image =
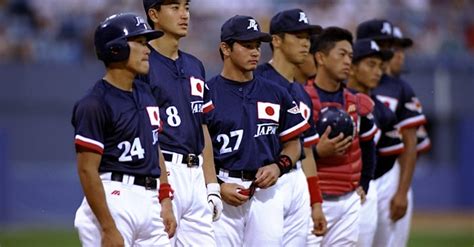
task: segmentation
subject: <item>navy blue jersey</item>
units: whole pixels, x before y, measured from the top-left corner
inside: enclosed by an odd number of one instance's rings
[[[84,149],[99,153],[102,157],[99,168],[99,172],[110,172],[114,171],[132,175],[138,175],[160,177],[160,172],[158,156],[158,132],[160,123],[158,107],[148,85],[139,81],[134,82],[132,92],[120,90],[104,80],[99,80],[87,94],[74,105],[72,123],[75,129],[75,143],[77,149]]]
[[[318,131],[317,133],[312,115],[312,109],[313,109],[311,100],[309,96],[304,89],[303,85],[295,82],[290,82],[273,68],[268,62],[257,67],[255,74],[259,76],[263,77],[287,89],[290,94],[297,103],[301,113],[304,118],[310,126],[302,135],[304,146],[308,147],[314,145],[318,142],[319,138]]]
[[[392,168],[398,155],[402,152],[404,146],[399,132],[396,126],[398,122],[394,112],[389,109],[374,96],[371,97],[375,104],[373,113],[375,122],[378,128],[375,138],[377,154],[377,160],[374,178],[378,178],[384,174]]]
[[[255,77],[250,81],[242,83],[229,80],[217,75],[208,82],[215,109],[205,114],[205,121],[208,127],[213,143],[215,163],[217,167],[229,170],[244,170],[253,171],[265,165],[274,163],[282,149],[282,143],[298,136],[309,127],[301,115],[298,107],[287,90],[261,77]]]
[[[202,152],[204,145],[204,140],[202,128],[202,112],[213,108],[212,102],[208,100],[208,90],[204,83],[205,79],[205,71],[202,63],[195,57],[179,50],[179,58],[175,61],[162,55],[151,47],[150,60],[150,70],[148,76],[141,79],[149,83],[158,105],[160,109],[160,116],[163,122],[163,130],[160,136],[160,147],[164,150],[185,154],[193,153],[198,155]]]
[[[372,91],[372,94],[376,96],[376,98],[386,105],[389,109],[395,113],[398,120],[397,127],[400,129],[404,128],[417,127],[425,123],[426,122],[425,117],[422,112],[422,107],[413,90],[410,85],[400,78],[392,77],[385,74],[381,78],[379,86]]]

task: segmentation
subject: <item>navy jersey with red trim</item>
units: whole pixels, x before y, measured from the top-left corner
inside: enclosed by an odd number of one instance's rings
[[[303,85],[295,82],[290,82],[273,68],[273,66],[268,63],[264,63],[266,64],[259,65],[255,71],[255,74],[265,78],[287,89],[290,94],[297,103],[301,113],[304,118],[311,127],[302,134],[302,139],[304,146],[309,147],[316,144],[319,140],[319,136],[315,126],[314,121],[312,115],[312,104],[311,100],[309,96],[304,89]]]
[[[160,134],[160,147],[164,150],[185,154],[191,153],[198,154],[202,152],[204,145],[204,138],[202,128],[202,112],[213,108],[212,103],[208,99],[208,90],[205,84],[205,71],[202,62],[192,55],[179,51],[179,58],[175,60],[169,59],[150,47],[151,51],[149,60],[150,64],[150,70],[148,75],[140,78],[150,84],[154,95],[160,108],[160,114],[163,130]]]
[[[391,111],[395,112],[398,120],[397,127],[401,129],[403,128],[418,127],[426,122],[425,116],[423,114],[421,105],[413,90],[409,84],[400,78],[389,76],[385,74],[381,78],[379,86],[372,91],[372,94],[376,96],[376,98],[386,105]]]
[[[266,79],[257,76],[250,81],[242,83],[229,80],[221,76],[216,76],[208,82],[212,99],[215,109],[204,114],[213,144],[215,163],[217,167],[232,170],[256,170],[262,166],[273,163],[281,152],[283,142],[296,138],[310,126],[302,117],[296,104],[287,90]]]
[[[428,133],[424,125],[417,127],[417,133],[416,131],[417,139],[417,151],[419,154],[422,153],[428,152],[431,148],[431,141],[429,137]]]
[[[374,102],[374,120],[378,128],[375,138],[377,157],[375,173],[374,174],[374,178],[378,178],[380,177],[392,168],[399,154],[402,154],[404,146],[399,132],[395,125],[398,123],[395,113],[391,111],[381,102],[374,96],[371,97]]]
[[[121,172],[126,174],[159,177],[160,173],[158,151],[158,131],[160,126],[159,111],[148,84],[135,80],[132,92],[120,90],[104,80],[99,80],[87,94],[75,104],[71,121],[75,131],[75,141],[76,149],[84,149],[98,153],[102,155],[98,172]]]

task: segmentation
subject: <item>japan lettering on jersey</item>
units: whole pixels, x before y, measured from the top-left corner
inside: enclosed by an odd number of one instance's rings
[[[309,127],[300,112],[297,105],[287,91],[279,86],[260,77],[255,77],[250,82],[241,83],[228,80],[220,76],[216,76],[206,83],[209,85],[212,101],[215,106],[214,110],[205,113],[205,121],[207,125],[212,139],[216,166],[230,170],[256,170],[262,166],[273,163],[278,156],[282,148],[282,143],[291,139],[296,138]]]
[[[99,80],[84,98],[76,103],[73,110],[72,123],[75,129],[75,143],[77,149],[83,149],[98,153],[102,155],[99,172],[110,172],[114,171],[122,173],[156,177],[160,176],[158,157],[158,133],[160,126],[159,111],[149,85],[135,80],[132,92],[123,91],[103,80]]]
[[[399,78],[383,75],[380,81],[379,86],[372,91],[372,94],[386,106],[395,113],[398,120],[397,128],[401,129],[406,128],[417,127],[422,125],[427,122],[422,112],[422,108],[420,102],[409,84]]]
[[[149,74],[145,77],[140,78],[150,84],[154,95],[160,108],[160,115],[163,125],[163,132],[160,136],[160,145],[163,150],[175,152],[183,154],[200,154],[204,146],[204,139],[202,129],[202,113],[211,110],[213,106],[208,94],[208,88],[205,83],[205,72],[201,61],[189,54],[179,51],[179,58],[176,60],[172,60],[162,55],[151,47],[150,58],[150,69]]]
[[[310,98],[306,92],[301,84],[294,82],[290,82],[284,77],[275,70],[271,64],[267,63],[258,66],[255,72],[256,75],[263,77],[282,87],[287,89],[290,94],[297,104],[300,112],[305,120],[307,121],[310,126],[307,130],[303,133],[302,138],[304,146],[309,147],[316,144],[319,140],[319,136],[315,127],[314,121],[312,115],[312,103]],[[300,157],[304,159],[304,156]]]

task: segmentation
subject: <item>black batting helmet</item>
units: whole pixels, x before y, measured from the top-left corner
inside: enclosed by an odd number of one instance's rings
[[[130,49],[127,43],[129,37],[144,36],[148,40],[156,39],[162,36],[164,32],[152,30],[146,22],[141,16],[131,13],[120,13],[108,17],[97,27],[94,38],[95,50],[98,58],[106,63],[117,62],[127,60],[129,56]]]
[[[331,131],[328,137],[333,138],[337,136],[341,133],[343,133],[345,137],[353,135],[354,129],[354,123],[350,115],[346,112],[336,107],[330,106],[331,107],[326,107],[322,109],[317,122],[316,125],[317,130],[320,136],[324,133],[328,126],[331,126]]]

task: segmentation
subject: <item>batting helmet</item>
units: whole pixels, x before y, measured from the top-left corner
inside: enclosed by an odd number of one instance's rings
[[[353,135],[354,129],[354,124],[352,119],[350,115],[346,112],[336,107],[326,107],[321,110],[322,111],[316,124],[317,130],[320,136],[324,133],[328,126],[331,126],[331,131],[328,138],[333,138],[337,136],[341,133],[343,133],[345,137]]]
[[[94,42],[97,58],[107,63],[123,61],[128,59],[130,51],[127,41],[132,37],[143,36],[148,40],[156,39],[162,36],[164,32],[152,30],[143,18],[138,15],[130,13],[120,13],[108,17],[98,26],[95,32]]]

